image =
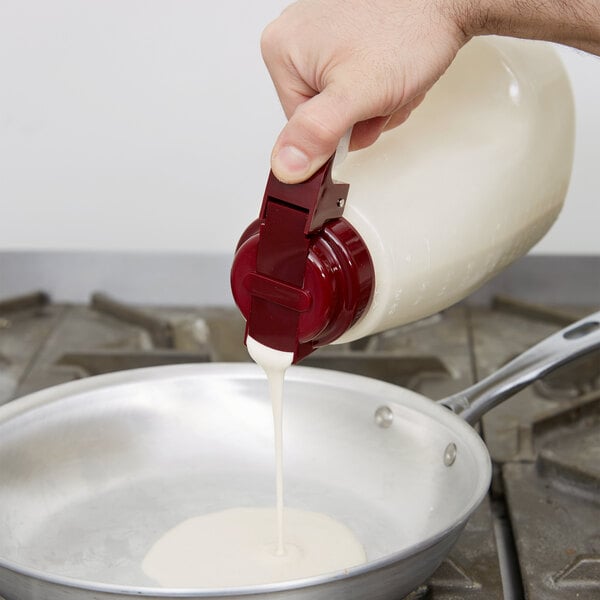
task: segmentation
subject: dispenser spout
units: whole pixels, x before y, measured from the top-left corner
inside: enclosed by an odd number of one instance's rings
[[[357,283],[353,270],[363,271],[365,262],[372,268],[366,248],[355,231],[342,217],[349,190],[348,184],[334,182],[331,176],[333,157],[308,180],[299,184],[283,184],[270,172],[259,217],[245,232],[238,245],[231,275],[231,281],[234,298],[247,320],[246,334],[266,346],[293,354],[295,363],[318,347],[341,335],[364,307],[364,284]],[[341,279],[348,279],[351,288],[346,291],[347,284]],[[356,306],[348,307],[348,298]]]

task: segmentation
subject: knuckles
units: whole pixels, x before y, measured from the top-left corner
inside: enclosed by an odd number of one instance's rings
[[[260,47],[263,58],[267,63],[280,53],[283,45],[283,37],[281,31],[281,27],[278,18],[267,25],[262,32],[260,40]]]

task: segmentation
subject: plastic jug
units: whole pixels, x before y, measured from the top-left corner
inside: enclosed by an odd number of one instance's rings
[[[247,335],[272,348],[294,353],[296,362],[316,348],[329,343],[345,342],[426,317],[459,301],[527,251],[547,232],[561,210],[568,186],[572,164],[574,137],[574,107],[568,78],[559,58],[548,44],[505,38],[475,38],[460,51],[458,57],[406,123],[382,136],[372,147],[352,153],[331,175],[333,161],[329,161],[313,178],[300,185],[283,184],[270,175],[259,219],[246,230],[237,249],[231,275],[233,295],[247,321]]]

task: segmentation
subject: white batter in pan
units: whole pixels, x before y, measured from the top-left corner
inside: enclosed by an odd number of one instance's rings
[[[222,588],[271,583],[304,578],[339,571],[362,564],[367,560],[364,548],[348,528],[327,515],[284,507],[283,498],[283,429],[282,425],[283,383],[285,372],[292,362],[293,354],[274,350],[248,338],[248,348],[252,358],[266,371],[273,410],[275,435],[277,504],[275,508],[236,508],[203,515],[184,521],[166,533],[154,544],[143,561],[143,572],[164,587]]]

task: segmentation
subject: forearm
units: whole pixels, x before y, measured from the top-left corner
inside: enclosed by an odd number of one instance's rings
[[[600,55],[600,0],[454,0],[455,15],[467,36],[494,34],[551,41],[575,47],[595,54]]]

